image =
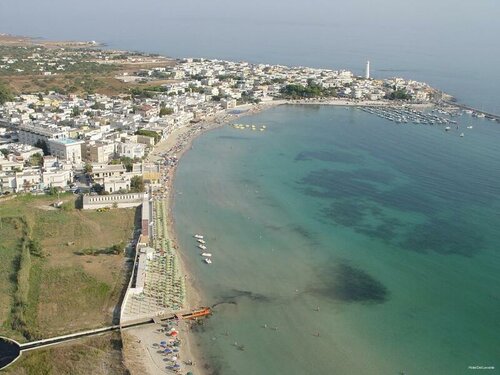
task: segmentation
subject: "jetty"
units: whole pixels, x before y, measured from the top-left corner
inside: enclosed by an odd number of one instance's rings
[[[16,361],[23,352],[44,348],[55,345],[88,337],[101,335],[109,332],[151,324],[162,324],[171,321],[192,320],[196,320],[208,317],[213,313],[210,307],[200,307],[198,309],[166,315],[155,316],[139,319],[135,321],[129,321],[123,324],[114,325],[63,335],[55,337],[38,340],[25,343],[18,343],[17,341],[10,339],[6,339],[19,348],[19,353],[18,357],[4,367],[0,368],[0,371]]]
[[[500,122],[500,115],[495,114],[483,111],[484,110],[479,110],[470,106],[453,102],[447,101],[443,101],[442,103],[447,105],[452,106],[465,110],[471,111],[476,114],[483,114],[485,118],[499,122]]]

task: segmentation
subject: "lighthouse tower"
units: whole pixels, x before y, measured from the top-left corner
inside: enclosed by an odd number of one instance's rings
[[[365,78],[368,79],[370,78],[370,63],[369,59],[366,63]]]

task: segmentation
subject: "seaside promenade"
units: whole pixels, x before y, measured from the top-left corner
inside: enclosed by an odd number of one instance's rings
[[[160,315],[177,312],[185,308],[185,287],[184,278],[179,266],[179,261],[168,237],[167,226],[167,216],[166,203],[162,196],[152,192],[144,204],[150,205],[152,209],[149,236],[143,234],[136,247],[137,256],[133,278],[133,283],[128,290],[122,307],[121,322],[139,319],[145,316]]]

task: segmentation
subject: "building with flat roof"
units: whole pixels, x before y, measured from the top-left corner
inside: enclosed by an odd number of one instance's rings
[[[95,182],[100,184],[104,184],[105,178],[119,178],[126,173],[126,168],[121,164],[112,165],[102,164],[93,164],[92,167],[92,174],[91,172],[92,177]]]
[[[121,191],[128,191],[130,188],[131,179],[131,175],[129,174],[125,174],[119,177],[105,177],[104,180],[104,190],[109,193],[115,193]]]
[[[48,169],[42,172],[42,183],[44,188],[50,187],[54,187],[65,188],[72,181],[73,177],[73,170],[65,170],[53,168]]]
[[[19,142],[24,144],[35,145],[37,142],[42,141],[47,142],[52,139],[62,139],[67,138],[67,131],[63,130],[58,127],[54,126],[43,126],[29,125],[26,124],[19,126],[18,131]]]
[[[124,194],[96,195],[93,196],[89,195],[83,195],[83,209],[95,209],[104,207],[108,207],[110,208],[115,206],[119,208],[127,208],[138,207],[143,203],[144,193],[128,193]]]
[[[110,161],[113,157],[115,153],[115,146],[114,142],[108,143],[98,142],[92,143],[86,143],[82,144],[82,150],[83,158],[88,161],[96,163],[106,163]]]
[[[82,164],[81,146],[84,142],[80,140],[76,140],[68,138],[64,138],[62,139],[52,139],[48,141],[48,145],[50,154],[57,157],[61,160],[66,160],[71,162],[74,164]]]
[[[144,157],[145,153],[146,146],[144,144],[127,142],[128,143],[118,143],[116,149],[116,153],[121,157],[125,156],[126,157],[130,157],[131,159],[140,158]]]

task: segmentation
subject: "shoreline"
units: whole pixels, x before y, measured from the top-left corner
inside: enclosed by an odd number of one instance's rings
[[[354,107],[359,106],[372,106],[375,102],[367,101],[360,101],[356,102],[345,100],[325,100],[277,100],[262,104],[245,106],[246,111],[239,113],[231,113],[231,109],[220,112],[198,123],[189,125],[175,130],[164,140],[158,143],[146,160],[155,162],[169,158],[176,158],[175,164],[167,169],[167,179],[164,185],[167,191],[166,205],[167,217],[167,231],[172,247],[176,250],[180,261],[179,265],[181,273],[185,276],[186,288],[186,308],[191,309],[203,305],[203,293],[196,285],[194,274],[187,264],[186,254],[179,244],[177,235],[175,231],[175,219],[174,215],[175,197],[174,185],[177,167],[183,155],[190,150],[194,141],[200,136],[208,132],[229,124],[231,122],[243,117],[253,115],[281,105],[313,105],[346,106]],[[197,344],[194,336],[188,327],[183,336],[186,341],[187,353],[195,364],[200,364],[203,360],[203,354]],[[205,375],[206,371],[203,366],[193,366],[197,373]],[[376,105],[382,106],[395,105],[399,107],[400,103],[376,102]],[[243,110],[243,108],[235,108],[234,110]],[[427,104],[427,108],[434,104]]]
[[[176,129],[163,140],[159,142],[148,156],[147,162],[156,162],[175,157],[176,161],[172,166],[166,167],[166,180],[163,186],[166,190],[167,196],[165,200],[167,223],[167,231],[170,242],[179,259],[179,271],[185,277],[186,293],[184,309],[191,309],[203,306],[203,293],[196,285],[193,271],[188,266],[185,252],[179,245],[177,235],[174,228],[175,220],[173,212],[175,193],[173,188],[178,164],[182,156],[191,149],[194,140],[205,133],[226,125],[233,121],[242,117],[254,115],[258,113],[287,103],[283,101],[274,101],[269,103],[243,106],[233,109],[219,112],[198,123],[192,124]],[[203,360],[203,354],[199,348],[188,324],[183,324],[180,328],[182,337],[185,342],[185,351],[184,358],[190,358],[193,364],[190,368],[197,374],[207,374],[206,370],[202,364]],[[149,354],[149,349],[143,345],[136,345],[132,350],[136,352],[140,351],[146,363],[146,367],[152,370],[154,367]],[[245,111],[240,113],[230,113],[236,110]]]
[[[174,186],[177,167],[183,155],[191,149],[194,141],[200,136],[210,131],[217,129],[245,116],[250,116],[283,105],[304,105],[308,106],[315,105],[354,107],[371,106],[400,106],[404,103],[391,101],[355,101],[329,98],[317,100],[275,100],[271,102],[237,107],[233,109],[221,111],[199,122],[176,129],[156,145],[154,149],[147,157],[147,162],[155,162],[175,157],[175,163],[167,168],[166,174],[167,178],[163,186],[166,190],[167,196],[165,200],[167,219],[167,232],[172,248],[176,251],[179,258],[179,270],[185,276],[186,290],[185,309],[192,309],[203,305],[203,293],[196,285],[196,279],[193,272],[187,264],[186,254],[179,244],[177,235],[174,228],[175,222],[174,212],[175,200]],[[192,360],[194,364],[191,368],[198,374],[206,374],[207,369],[201,365],[204,358],[201,350],[198,346],[189,326],[186,325],[187,329],[183,330],[183,338],[186,343],[186,353]],[[435,107],[434,103],[419,104],[413,103],[404,104],[417,108],[424,108]],[[230,113],[238,110],[244,110],[240,113]],[[145,354],[147,354],[147,348],[143,348]]]

